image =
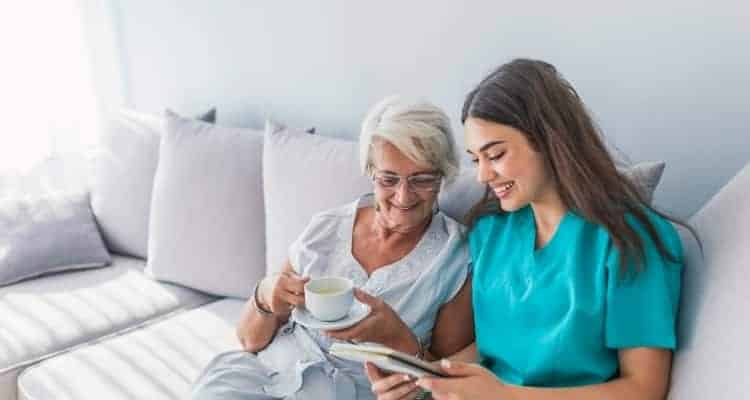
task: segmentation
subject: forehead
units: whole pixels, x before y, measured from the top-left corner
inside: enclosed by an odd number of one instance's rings
[[[467,150],[473,153],[480,152],[487,144],[495,142],[501,142],[512,145],[526,143],[525,135],[515,128],[497,123],[476,118],[468,118],[464,124],[465,130],[465,143]]]
[[[411,175],[417,173],[430,172],[434,169],[431,166],[417,163],[407,156],[391,143],[383,140],[377,140],[373,142],[373,156],[372,160],[375,167],[380,170],[388,171],[403,175]]]

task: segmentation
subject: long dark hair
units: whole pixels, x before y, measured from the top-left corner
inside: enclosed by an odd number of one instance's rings
[[[636,272],[640,270],[644,253],[644,246],[640,236],[626,221],[625,214],[630,214],[644,227],[663,257],[674,262],[679,256],[668,251],[647,215],[646,208],[666,219],[684,226],[697,237],[695,231],[688,225],[650,207],[634,184],[616,169],[614,161],[605,146],[599,129],[572,85],[560,75],[554,66],[541,60],[517,59],[499,67],[479,83],[467,96],[462,111],[461,120],[464,124],[467,118],[476,118],[512,127],[524,134],[534,150],[542,154],[547,170],[551,173],[562,201],[566,207],[589,221],[604,226],[620,254],[620,273],[626,273],[630,261],[635,261]],[[491,212],[502,212],[497,199],[488,189],[483,199],[472,208],[467,219],[470,227],[478,216]]]

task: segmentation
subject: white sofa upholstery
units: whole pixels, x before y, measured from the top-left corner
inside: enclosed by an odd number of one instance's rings
[[[16,394],[16,378],[25,368],[40,361],[109,335],[131,329],[148,320],[178,310],[194,308],[216,298],[182,287],[157,282],[144,275],[145,261],[130,257],[114,256],[110,267],[54,274],[0,288],[0,399],[13,400]]]
[[[23,373],[19,386],[19,400],[66,399],[188,399],[192,381],[213,356],[221,352],[240,348],[235,335],[235,327],[244,301],[233,299],[223,299],[195,309],[165,318],[135,331],[106,340],[51,359],[30,368]]]
[[[679,348],[674,361],[670,400],[745,399],[750,397],[745,379],[750,371],[750,293],[750,183],[750,164],[741,171],[688,221],[699,231],[703,247],[703,257],[696,242],[683,234],[686,259],[679,325]]]

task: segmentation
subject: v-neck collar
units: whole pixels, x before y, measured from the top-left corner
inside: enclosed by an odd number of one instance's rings
[[[435,240],[436,232],[435,233],[437,214],[432,216],[432,220],[415,246],[412,250],[400,259],[386,265],[380,267],[368,275],[367,271],[356,258],[353,254],[353,244],[354,226],[359,208],[371,207],[374,203],[374,194],[368,194],[362,196],[353,203],[351,211],[352,215],[344,226],[343,234],[341,239],[345,240],[346,256],[358,267],[356,271],[363,276],[366,282],[390,275],[411,269],[414,263],[412,261],[430,243]]]
[[[552,236],[545,245],[537,249],[536,244],[537,230],[534,212],[530,204],[527,208],[528,221],[530,225],[529,232],[530,230],[530,247],[533,253],[534,258],[538,259],[545,256],[547,254],[554,254],[556,249],[563,240],[565,228],[568,222],[571,218],[571,213],[568,209],[558,223]]]

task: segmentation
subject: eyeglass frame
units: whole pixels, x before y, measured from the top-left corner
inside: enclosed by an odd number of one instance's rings
[[[421,172],[406,176],[385,172],[372,168],[371,178],[375,184],[379,186],[381,189],[389,191],[397,191],[403,181],[405,178],[407,190],[416,193],[426,193],[439,191],[443,178],[443,174],[439,172]],[[428,175],[436,178],[435,184],[430,188],[425,188],[423,189],[415,187],[412,178]],[[385,186],[378,180],[384,176],[390,178],[395,178],[398,180],[391,186]]]

